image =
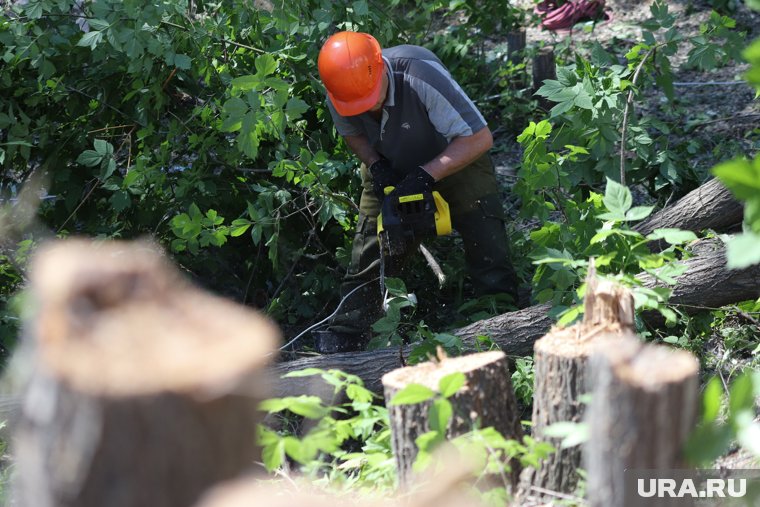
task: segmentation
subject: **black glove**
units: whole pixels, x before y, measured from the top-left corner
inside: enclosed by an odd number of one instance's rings
[[[373,179],[373,191],[378,198],[382,201],[385,197],[384,188],[390,186],[395,186],[401,179],[401,174],[393,168],[389,160],[384,158],[380,158],[371,165],[369,169]]]
[[[420,166],[419,166],[410,171],[407,175],[394,189],[393,194],[401,196],[432,192],[433,187],[435,180],[432,175],[431,175]]]

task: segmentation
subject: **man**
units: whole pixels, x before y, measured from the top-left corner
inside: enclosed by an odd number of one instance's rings
[[[517,279],[510,262],[502,208],[492,162],[487,153],[494,141],[482,115],[434,54],[423,47],[405,45],[382,49],[372,35],[355,32],[341,32],[329,37],[320,51],[318,62],[320,76],[327,90],[329,108],[337,130],[361,162],[363,189],[360,202],[360,212],[349,269],[341,288],[342,296],[379,275],[380,256],[376,230],[385,186],[394,186],[401,196],[438,190],[450,206],[453,226],[462,236],[469,276],[478,295],[508,293],[516,300]],[[349,297],[327,330],[315,333],[318,350],[333,352],[359,349],[368,341],[371,324],[382,315],[378,284],[367,284]]]

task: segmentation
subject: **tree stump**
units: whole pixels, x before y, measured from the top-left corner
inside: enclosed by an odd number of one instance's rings
[[[273,351],[278,334],[274,326],[255,313],[190,286],[149,245],[72,241],[46,248],[32,264],[32,288],[38,304],[37,313],[27,327],[25,356],[31,373],[24,389],[22,407],[14,440],[17,471],[15,490],[20,507],[184,507],[190,505],[213,483],[235,476],[252,465],[259,455],[255,440],[259,380],[258,373]]]
[[[588,362],[591,354],[600,341],[612,336],[633,336],[634,322],[634,307],[632,295],[627,289],[605,280],[599,281],[596,277],[593,260],[587,279],[583,322],[569,328],[554,328],[545,336],[535,342],[535,377],[532,425],[534,438],[552,444],[557,451],[545,459],[539,469],[526,469],[522,478],[522,495],[531,495],[531,487],[563,493],[572,493],[577,485],[579,477],[577,471],[581,465],[581,446],[562,448],[560,438],[549,437],[545,434],[546,428],[555,423],[566,422],[581,423],[585,409],[581,396],[592,390],[588,378]]]
[[[421,384],[437,392],[440,379],[455,372],[462,372],[466,379],[464,386],[449,399],[453,407],[453,415],[447,430],[447,437],[452,438],[466,433],[477,427],[482,428],[493,427],[506,438],[521,439],[522,433],[516,401],[508,368],[506,355],[500,351],[492,351],[454,358],[442,358],[438,361],[424,363],[414,366],[397,369],[383,376],[382,381],[386,403],[388,407],[392,434],[392,445],[397,466],[400,488],[405,489],[411,485],[413,474],[412,467],[419,451],[414,442],[419,436],[429,431],[428,412],[431,401],[413,405],[392,406],[388,404],[395,394],[410,384]],[[511,472],[510,479],[515,486],[519,471],[519,462],[510,462]]]
[[[588,477],[587,489],[590,506],[595,507],[625,505],[625,470],[662,469],[683,468],[682,448],[696,421],[698,401],[698,360],[688,352],[663,346],[646,345],[635,339],[622,338],[602,343],[590,359],[592,382],[594,386],[591,404],[586,414],[592,436],[585,448],[585,460]]]
[[[543,84],[545,80],[549,79],[553,80],[556,79],[556,68],[554,51],[552,47],[544,47],[539,49],[537,53],[533,58],[532,63],[533,91],[536,92]],[[539,102],[539,106],[543,109],[547,110],[551,108],[551,102],[547,99],[543,97],[538,97]]]
[[[527,41],[526,31],[523,29],[512,31],[507,33],[507,51],[508,59],[511,63],[516,64],[520,63],[523,59]]]

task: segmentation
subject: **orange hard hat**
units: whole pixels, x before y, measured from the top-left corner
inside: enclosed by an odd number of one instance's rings
[[[377,103],[382,87],[382,74],[384,67],[381,47],[374,37],[365,33],[344,31],[335,34],[328,38],[321,49],[318,60],[318,70],[332,103],[339,114],[343,116],[352,116],[368,111]]]

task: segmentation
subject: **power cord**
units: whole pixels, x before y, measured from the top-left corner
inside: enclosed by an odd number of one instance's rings
[[[284,350],[290,346],[308,332],[320,326],[335,316],[340,310],[344,303],[353,293],[366,286],[379,280],[380,276],[365,282],[353,289],[344,296],[339,303],[334,312],[322,320],[312,325],[304,330],[283,346],[279,348],[280,351]]]

